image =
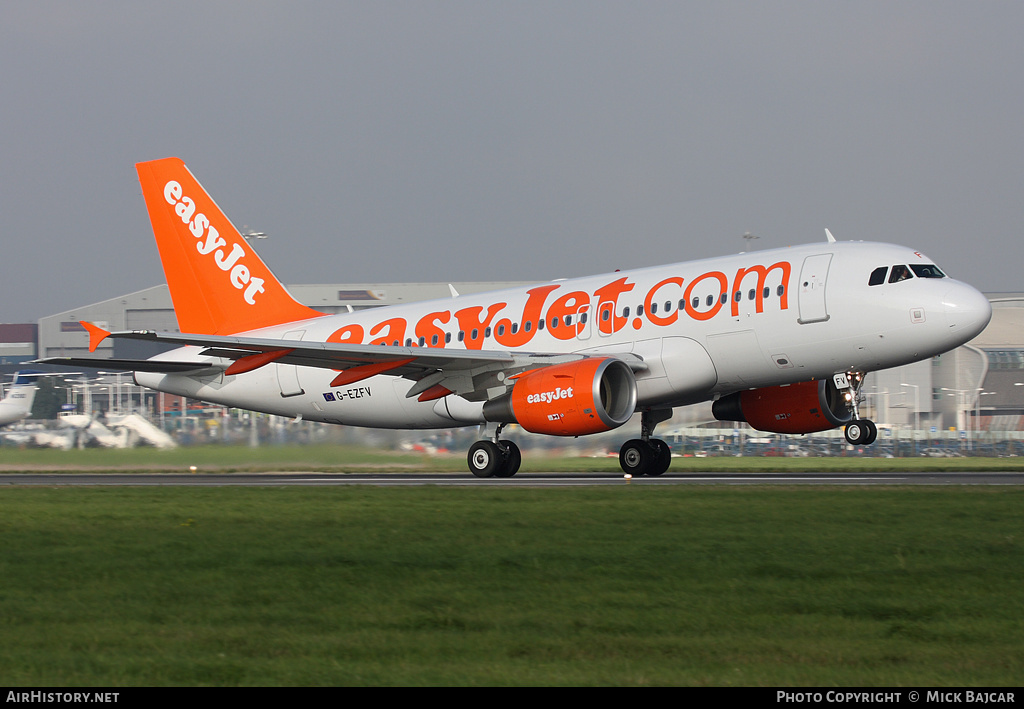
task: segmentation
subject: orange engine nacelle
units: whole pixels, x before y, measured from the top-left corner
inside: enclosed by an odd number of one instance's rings
[[[637,399],[637,390],[635,378],[630,367],[620,360],[612,358],[589,358],[577,361],[528,371],[518,376],[510,393],[500,398],[486,403],[483,410],[484,416],[489,421],[520,424],[527,431],[551,435],[574,436],[603,432],[620,426],[630,419],[635,410]]]
[[[844,394],[838,390],[830,379],[742,391],[721,398],[713,404],[713,414],[718,420],[746,422],[758,430],[777,433],[798,434],[822,431],[841,426],[852,420],[852,411]]]

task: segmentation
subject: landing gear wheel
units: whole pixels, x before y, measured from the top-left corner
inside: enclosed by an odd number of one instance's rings
[[[872,421],[865,419],[860,419],[852,422],[846,426],[844,433],[846,441],[851,445],[867,445],[873,443],[877,437],[877,427]]]
[[[467,460],[470,471],[477,477],[486,478],[494,476],[503,466],[505,456],[496,444],[489,440],[481,440],[473,444],[470,448],[467,456]]]
[[[627,474],[639,476],[645,475],[656,455],[655,450],[647,443],[640,439],[631,439],[622,445],[619,455],[620,467]]]
[[[514,476],[520,467],[522,458],[520,450],[513,441],[503,440],[498,442],[498,446],[502,451],[502,464],[494,475],[503,478]]]
[[[667,471],[671,463],[671,448],[663,440],[657,439],[651,439],[649,443],[654,448],[654,456],[646,473],[651,476],[659,476]]]
[[[877,427],[873,421],[869,420],[865,420],[862,422],[868,429],[867,436],[863,445],[870,445],[874,443],[877,437]]]

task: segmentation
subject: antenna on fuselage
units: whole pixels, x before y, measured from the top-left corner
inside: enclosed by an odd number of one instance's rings
[[[829,243],[835,243],[836,241],[835,237],[832,234],[828,228],[826,228],[825,231],[827,239]]]
[[[760,238],[759,236],[754,235],[747,231],[742,237],[746,243],[744,251],[752,250],[752,242]]]

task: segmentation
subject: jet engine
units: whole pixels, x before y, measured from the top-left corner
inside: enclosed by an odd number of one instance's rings
[[[637,399],[636,381],[630,366],[616,358],[588,358],[577,361],[534,369],[518,375],[510,392],[501,398],[487,402],[483,409],[484,418],[492,422],[517,423],[527,431],[551,435],[574,436],[601,432],[613,429],[627,422],[635,411]]]
[[[831,379],[821,380],[741,391],[722,397],[712,405],[713,414],[717,420],[746,422],[758,430],[769,432],[791,434],[811,433],[831,429],[849,423],[853,417],[852,410],[845,391],[840,391]]]

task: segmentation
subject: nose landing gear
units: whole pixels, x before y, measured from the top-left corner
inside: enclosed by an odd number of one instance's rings
[[[849,445],[870,445],[877,439],[877,425],[869,419],[861,419],[859,412],[859,396],[864,377],[862,372],[848,372],[844,374],[836,374],[833,381],[840,390],[846,389],[849,402],[854,419],[844,427],[844,436]]]

